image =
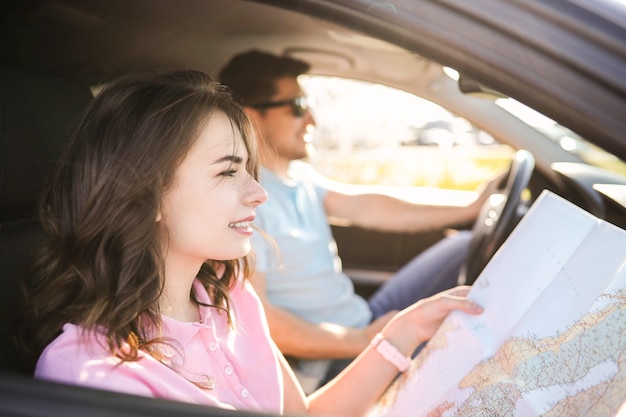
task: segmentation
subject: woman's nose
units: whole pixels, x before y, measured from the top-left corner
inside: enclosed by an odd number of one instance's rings
[[[251,178],[248,188],[246,198],[246,204],[253,206],[257,206],[264,203],[268,199],[268,194],[264,188],[255,180]]]

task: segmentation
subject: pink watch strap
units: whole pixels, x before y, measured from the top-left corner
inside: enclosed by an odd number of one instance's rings
[[[411,361],[409,357],[405,356],[394,346],[380,333],[377,333],[370,343],[380,353],[383,358],[395,366],[400,372],[404,372],[409,366]]]

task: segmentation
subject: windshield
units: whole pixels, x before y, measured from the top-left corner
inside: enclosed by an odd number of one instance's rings
[[[309,159],[319,172],[333,180],[351,184],[397,187],[428,187],[450,190],[474,191],[486,181],[498,173],[507,169],[514,151],[510,146],[498,143],[491,135],[436,104],[406,92],[378,84],[344,78],[308,75],[298,78],[312,105],[312,112],[316,121],[312,144],[313,151]]]

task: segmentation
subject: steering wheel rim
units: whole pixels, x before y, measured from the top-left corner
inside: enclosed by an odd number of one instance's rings
[[[522,199],[522,193],[528,186],[535,164],[533,154],[526,150],[518,150],[514,156],[509,169],[505,186],[498,192],[491,195],[484,203],[472,229],[473,235],[467,256],[459,276],[459,284],[472,285],[491,258],[503,243],[522,217],[527,208]]]

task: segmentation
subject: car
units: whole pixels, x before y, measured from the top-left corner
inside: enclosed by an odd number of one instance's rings
[[[441,119],[429,121],[419,128],[415,139],[407,141],[402,141],[401,144],[407,146],[413,145],[424,146],[454,146],[472,144],[481,144],[486,145],[495,143],[494,139],[488,134],[476,128],[463,119],[455,118],[451,119]]]
[[[35,218],[38,191],[71,126],[94,93],[111,78],[131,72],[167,67],[195,68],[214,75],[235,54],[254,48],[301,58],[311,63],[311,74],[352,79],[392,87],[436,104],[511,149],[510,180],[502,191],[509,198],[491,208],[499,220],[488,227],[482,217],[472,226],[478,233],[462,278],[471,283],[543,189],[548,189],[594,215],[626,229],[626,49],[626,4],[611,0],[534,0],[522,1],[406,0],[386,1],[356,0],[149,0],[32,0],[5,5],[1,19],[0,87],[0,291],[2,315],[0,349],[0,415],[71,416],[179,415],[250,416],[262,414],[216,409],[76,387],[32,379],[32,363],[23,362],[12,343],[11,310],[17,298],[17,279],[27,263],[39,230]],[[417,233],[380,233],[337,223],[332,228],[345,266],[361,292],[369,291],[394,270],[446,234],[445,229]],[[552,121],[552,129],[535,127],[524,118],[519,108],[528,109]],[[503,102],[519,104],[515,110]],[[478,153],[493,147],[482,146]]]

